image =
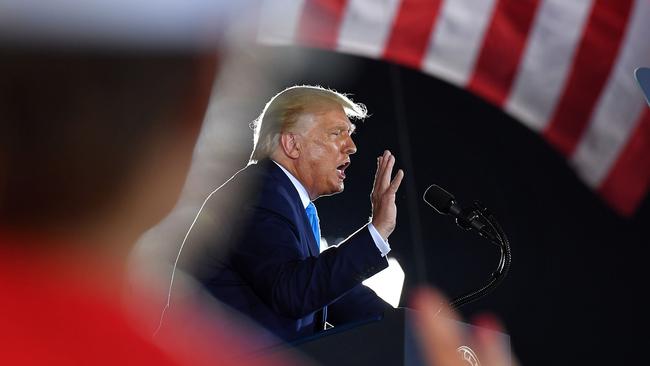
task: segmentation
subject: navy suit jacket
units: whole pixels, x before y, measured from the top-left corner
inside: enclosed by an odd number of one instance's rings
[[[368,288],[361,285],[362,281],[385,268],[389,265],[374,243],[368,228],[364,226],[337,246],[320,253],[298,192],[284,172],[273,161],[268,160],[249,166],[240,172],[207,202],[201,215],[217,215],[221,207],[217,204],[219,195],[236,195],[239,188],[252,186],[254,191],[241,201],[241,206],[229,208],[241,219],[227,235],[220,234],[221,244],[209,239],[202,252],[197,255],[192,267],[195,276],[211,294],[287,341],[313,334],[319,321],[315,317],[324,306],[328,306],[327,321],[335,325],[379,315],[391,307]],[[215,221],[199,219],[199,226]],[[216,248],[224,244],[228,246],[227,250]],[[187,245],[192,245],[192,234]]]

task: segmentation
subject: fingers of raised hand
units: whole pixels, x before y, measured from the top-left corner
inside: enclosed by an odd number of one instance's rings
[[[378,178],[380,175],[381,166],[382,162],[382,156],[379,156],[377,159],[377,166],[374,178],[373,185],[373,189],[376,185],[378,180]]]
[[[397,173],[390,184],[388,190],[391,194],[395,194],[397,191],[401,183],[404,176],[404,173],[402,169],[399,169]]]
[[[394,164],[394,156],[386,149],[383,154],[378,158],[378,162],[377,171],[376,171],[373,189],[381,194],[389,187],[390,183],[390,179],[392,168]]]
[[[384,163],[380,179],[380,186],[383,192],[390,186],[390,181],[392,173],[393,168],[395,163],[395,157],[388,151],[386,151],[383,159]]]
[[[404,172],[400,169],[392,179],[391,179],[393,168],[395,164],[395,157],[387,149],[382,156],[378,157],[378,164],[376,173],[374,179],[372,197],[374,199],[380,199],[387,194],[390,195],[394,195],[398,189],[404,176]]]
[[[377,158],[377,168],[374,179],[373,186],[373,194],[380,194],[385,188],[383,187],[384,173],[386,169],[386,165],[388,160],[389,152],[387,149],[382,155]]]

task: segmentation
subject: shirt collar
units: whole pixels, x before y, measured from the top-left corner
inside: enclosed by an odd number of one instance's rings
[[[272,160],[277,166],[281,168],[284,173],[285,173],[292,183],[297,191],[299,195],[304,208],[308,206],[311,201],[307,192],[304,186],[288,171],[282,166],[276,162]]]

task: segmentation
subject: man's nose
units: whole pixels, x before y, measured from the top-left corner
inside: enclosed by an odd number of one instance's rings
[[[344,152],[349,155],[356,153],[357,149],[355,144],[351,137],[348,136],[346,143]]]

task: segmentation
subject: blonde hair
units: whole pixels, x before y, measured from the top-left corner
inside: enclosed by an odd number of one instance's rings
[[[290,131],[295,128],[299,117],[306,109],[319,103],[326,102],[338,104],[343,108],[348,118],[361,119],[367,117],[367,109],[363,104],[355,103],[345,95],[332,90],[317,86],[302,85],[289,87],[278,93],[266,104],[264,109],[257,119],[253,121],[251,125],[254,131],[254,145],[249,163],[254,163],[271,155],[279,145],[279,137],[282,132]]]

